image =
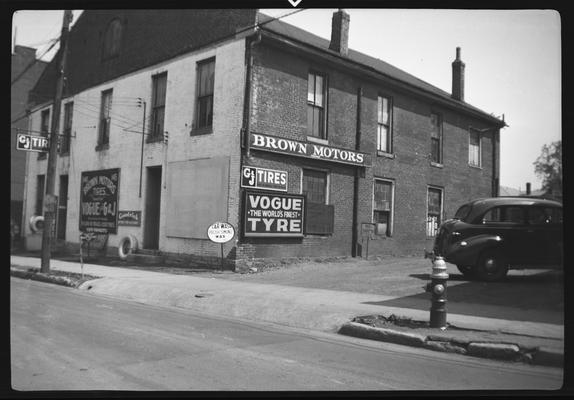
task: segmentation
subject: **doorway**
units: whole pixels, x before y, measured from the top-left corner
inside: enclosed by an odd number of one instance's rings
[[[143,249],[157,250],[159,247],[160,211],[161,197],[161,188],[162,166],[146,167],[147,184],[146,187],[144,227]]]
[[[57,239],[65,240],[66,236],[67,213],[68,193],[68,175],[60,175],[59,190],[59,194],[57,216]]]

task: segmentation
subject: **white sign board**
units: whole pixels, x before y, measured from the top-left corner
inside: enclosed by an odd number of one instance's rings
[[[229,241],[233,238],[235,234],[234,229],[232,225],[225,222],[214,222],[208,229],[207,233],[210,240],[216,243],[225,243]]]

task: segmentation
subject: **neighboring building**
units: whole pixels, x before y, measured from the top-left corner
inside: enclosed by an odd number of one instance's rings
[[[228,222],[236,228],[235,239],[222,246],[228,265],[243,269],[254,259],[305,257],[358,256],[364,254],[365,234],[370,231],[369,255],[422,255],[424,248],[430,249],[439,223],[462,203],[477,197],[497,196],[499,172],[499,131],[506,123],[464,102],[464,66],[458,48],[453,66],[453,94],[449,94],[378,59],[348,49],[349,15],[342,11],[334,13],[331,42],[252,10],[88,10],[83,13],[70,33],[67,80],[61,124],[64,134],[71,137],[69,149],[59,155],[57,184],[60,201],[58,237],[69,244],[78,244],[79,230],[98,229],[108,231],[108,251],[114,251],[125,236],[134,235],[141,248],[188,257],[195,261],[219,265],[221,247],[207,238],[207,228],[216,221]],[[31,154],[27,192],[26,214],[41,212],[41,192],[47,161]],[[30,129],[40,130],[50,120],[51,104],[46,102],[34,106]],[[53,63],[35,89],[36,99],[49,98],[53,85]]]
[[[36,49],[18,45],[15,45],[11,58],[11,135],[11,162],[10,211],[11,223],[15,228],[16,240],[19,239],[22,223],[22,211],[25,177],[26,157],[26,153],[16,149],[16,141],[18,133],[28,133],[28,118],[27,113],[28,97],[28,93],[34,86],[48,63],[36,59]]]

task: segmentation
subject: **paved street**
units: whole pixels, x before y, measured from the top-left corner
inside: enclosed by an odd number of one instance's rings
[[[11,322],[12,386],[19,390],[383,390],[488,389],[559,389],[563,373],[558,369],[483,360],[449,354],[296,329],[213,317],[179,309],[136,304],[59,286],[11,278]]]

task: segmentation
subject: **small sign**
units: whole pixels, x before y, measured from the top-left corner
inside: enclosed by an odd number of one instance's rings
[[[288,172],[284,171],[261,168],[245,166],[242,169],[241,186],[249,188],[282,191],[287,191],[288,187]]]
[[[19,133],[17,136],[17,150],[29,151],[42,152],[49,152],[50,143],[48,138],[44,136],[39,136]]]
[[[373,236],[375,233],[375,224],[373,223],[361,223],[361,235],[364,237],[373,237]]]
[[[216,222],[211,225],[208,229],[207,233],[210,240],[216,243],[225,243],[229,241],[234,237],[235,233],[234,229],[232,225],[225,222]]]
[[[118,225],[123,226],[141,226],[141,211],[118,211]]]
[[[245,191],[245,198],[244,235],[247,237],[303,237],[304,233],[305,200],[305,196],[301,195],[277,193],[265,193],[249,191]]]

